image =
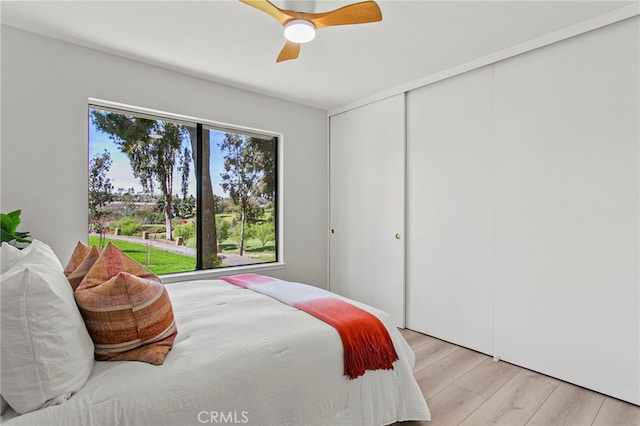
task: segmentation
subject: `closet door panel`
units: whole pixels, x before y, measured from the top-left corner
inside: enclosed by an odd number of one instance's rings
[[[640,403],[639,208],[639,95],[638,21],[634,18],[495,65],[495,114],[497,150],[495,221],[495,354],[505,360],[635,403]]]
[[[492,195],[493,157],[491,107],[492,68],[483,68],[409,92],[407,100],[407,326],[412,329],[486,353],[491,353],[492,335]]]
[[[330,289],[334,292],[381,309],[389,313],[397,326],[404,327],[404,271],[405,123],[404,95],[399,95],[330,117],[330,221],[332,232],[330,236]]]

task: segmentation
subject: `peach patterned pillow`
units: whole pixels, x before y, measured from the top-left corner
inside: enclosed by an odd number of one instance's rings
[[[90,247],[83,243],[78,241],[70,259],[64,270],[65,277],[66,276],[70,275],[85,258],[88,254],[90,250]]]
[[[115,361],[134,360],[157,365],[162,364],[166,356],[171,349],[177,333],[170,298],[159,278],[123,253],[110,242],[75,291],[76,301],[95,346],[95,359]]]
[[[66,276],[73,290],[75,291],[80,283],[84,278],[90,270],[102,252],[102,249],[96,246],[90,248],[88,253],[84,259],[71,273]]]

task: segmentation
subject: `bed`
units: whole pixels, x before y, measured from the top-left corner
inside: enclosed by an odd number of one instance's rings
[[[88,380],[65,402],[18,415],[9,407],[2,413],[2,424],[9,426],[64,425],[189,425],[216,424],[295,425],[383,425],[405,420],[428,420],[430,415],[422,393],[413,376],[414,354],[386,313],[356,302],[350,302],[378,317],[387,328],[399,357],[392,370],[368,371],[353,381],[343,374],[342,343],[335,329],[308,314],[265,295],[218,280],[202,280],[165,285],[173,306],[178,335],[162,366],[130,361],[119,362],[94,361]]]

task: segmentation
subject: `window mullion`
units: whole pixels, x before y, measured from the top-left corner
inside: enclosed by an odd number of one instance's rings
[[[203,125],[200,123],[196,123],[196,161],[194,161],[196,181],[196,192],[197,196],[196,209],[196,270],[200,270],[203,269],[203,258],[202,254],[203,240],[203,210],[200,205],[201,201],[203,198],[202,175],[203,149]]]

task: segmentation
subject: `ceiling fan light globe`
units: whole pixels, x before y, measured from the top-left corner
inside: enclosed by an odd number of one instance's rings
[[[298,19],[294,19],[286,23],[284,27],[284,35],[286,39],[292,42],[299,43],[305,43],[311,41],[315,36],[315,26],[310,21]]]

